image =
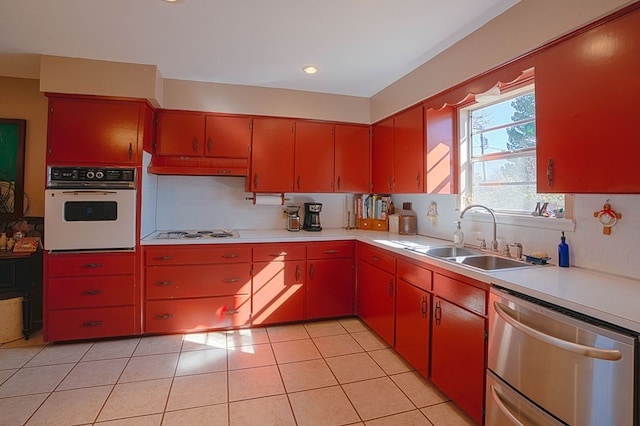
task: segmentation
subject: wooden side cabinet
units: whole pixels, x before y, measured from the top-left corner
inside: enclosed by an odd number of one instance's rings
[[[42,324],[43,259],[43,254],[41,250],[34,253],[15,253],[8,251],[0,252],[0,299],[6,299],[23,296],[22,307],[22,332],[27,341],[35,326],[39,328]]]

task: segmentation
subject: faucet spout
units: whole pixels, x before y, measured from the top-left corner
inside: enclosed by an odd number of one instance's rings
[[[491,214],[493,221],[493,239],[491,243],[491,251],[498,252],[498,247],[496,227],[496,217],[492,209],[486,206],[479,204],[472,204],[463,209],[460,215],[461,220],[464,216],[464,215],[468,210],[476,208],[480,208],[485,210]]]

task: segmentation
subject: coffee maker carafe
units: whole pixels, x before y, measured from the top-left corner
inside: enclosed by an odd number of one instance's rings
[[[304,203],[305,207],[305,211],[304,224],[303,229],[307,231],[321,231],[322,229],[320,222],[320,213],[322,209],[322,203]]]
[[[300,207],[296,205],[287,206],[287,230],[289,231],[296,232],[300,230],[300,220],[299,211]]]

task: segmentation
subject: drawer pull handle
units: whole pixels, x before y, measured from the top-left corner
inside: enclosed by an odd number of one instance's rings
[[[223,279],[223,282],[228,283],[232,283],[239,282],[240,280],[240,278],[227,278]]]
[[[89,296],[95,295],[99,295],[103,293],[103,291],[101,290],[86,290],[81,293],[83,295],[91,295]]]
[[[239,312],[241,311],[237,309],[233,309],[231,310],[226,310],[222,313],[225,315],[233,315],[241,313]]]
[[[157,256],[153,259],[158,260],[173,260],[173,256]]]
[[[224,258],[237,258],[241,256],[240,254],[232,253],[228,254],[225,254],[221,256]]]
[[[297,264],[299,265],[296,265],[296,281],[299,282],[300,282],[301,276],[301,265]]]
[[[336,249],[332,250],[324,250],[323,253],[326,254],[335,254],[339,253],[339,250],[335,250]]]
[[[373,256],[372,255],[371,260],[375,262],[379,262],[381,259],[377,256]]]
[[[421,307],[421,314],[422,318],[426,318],[426,313],[427,315],[426,309],[427,303],[426,296],[422,296]]]
[[[102,321],[85,321],[87,322],[83,322],[82,325],[84,327],[95,327],[103,325],[105,323]]]
[[[436,302],[436,305],[434,311],[434,318],[437,326],[438,325],[440,324],[442,312],[441,311],[441,304],[440,302]]]
[[[94,268],[98,268],[104,266],[102,263],[86,263],[88,264],[83,264],[83,268],[88,268],[86,269]]]
[[[388,285],[388,293],[389,297],[393,298],[393,281],[394,280],[390,279]]]
[[[285,251],[280,251],[282,252],[275,253],[271,253],[270,256],[272,257],[276,257],[285,256],[289,254]]]
[[[154,316],[156,319],[160,319],[164,320],[165,319],[169,319],[173,318],[173,314],[159,314]]]
[[[155,285],[160,286],[166,286],[171,285],[175,283],[174,281],[157,281],[155,284]]]

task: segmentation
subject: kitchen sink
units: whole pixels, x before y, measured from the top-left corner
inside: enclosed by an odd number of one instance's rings
[[[527,263],[513,259],[509,259],[492,255],[478,255],[474,256],[466,256],[450,257],[446,259],[450,261],[488,271],[515,268],[525,268],[532,267],[532,264]]]

